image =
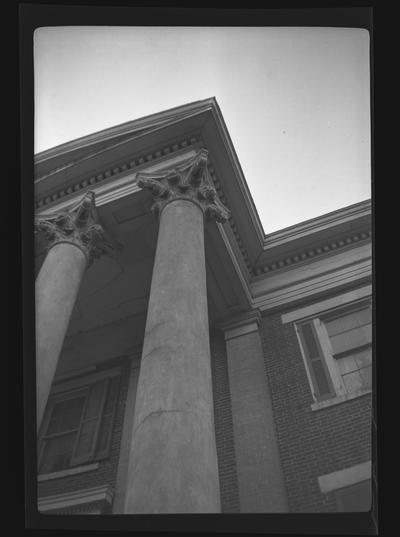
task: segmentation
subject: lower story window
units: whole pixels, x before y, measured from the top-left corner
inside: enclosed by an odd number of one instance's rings
[[[119,377],[104,378],[81,388],[60,393],[51,397],[47,406],[43,424],[43,432],[40,440],[39,453],[39,475],[64,470],[82,464],[97,460],[108,456],[110,445],[112,426],[115,412],[119,386]]]
[[[338,511],[341,512],[363,512],[371,510],[371,480],[366,480],[359,483],[339,489],[334,492]]]

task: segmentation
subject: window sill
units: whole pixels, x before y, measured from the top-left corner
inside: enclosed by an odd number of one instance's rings
[[[325,408],[345,402],[349,400],[363,396],[372,393],[372,389],[361,389],[356,391],[327,400],[323,401],[316,402],[311,405],[311,411],[321,410]]]
[[[97,462],[88,465],[82,466],[77,467],[51,473],[38,475],[38,482],[47,481],[47,480],[56,479],[86,472],[94,470],[99,467],[99,463]]]

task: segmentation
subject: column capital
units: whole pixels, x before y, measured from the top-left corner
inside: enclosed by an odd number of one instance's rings
[[[80,201],[68,210],[58,212],[54,214],[35,216],[35,232],[43,231],[48,243],[47,250],[59,243],[67,242],[76,246],[82,250],[85,255],[89,265],[97,258],[104,254],[107,255],[112,255],[114,247],[106,237],[103,227],[99,224],[95,204],[95,194],[92,190],[87,192]]]
[[[169,203],[178,199],[183,199],[191,201],[197,204],[202,210],[207,219],[215,220],[223,224],[229,218],[230,212],[222,203],[219,199],[208,172],[207,165],[208,153],[206,149],[201,149],[193,158],[171,169],[165,170],[161,172],[147,173],[143,172],[138,174],[137,181],[139,187],[148,189],[152,192],[154,199],[154,203],[152,209],[156,214],[160,214],[164,207]]]

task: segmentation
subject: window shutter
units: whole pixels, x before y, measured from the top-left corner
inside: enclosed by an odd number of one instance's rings
[[[103,415],[98,438],[96,454],[95,459],[103,458],[108,456],[110,448],[112,435],[112,431],[117,404],[120,380],[120,377],[113,377],[110,381],[107,395],[104,407]]]
[[[74,449],[73,457],[71,459],[71,466],[82,464],[93,459],[103,411],[109,378],[94,384],[90,388],[86,402],[81,422]]]
[[[335,393],[327,369],[321,348],[318,341],[313,325],[312,321],[299,325],[299,332],[309,368],[317,398],[320,400],[326,399],[336,394]]]

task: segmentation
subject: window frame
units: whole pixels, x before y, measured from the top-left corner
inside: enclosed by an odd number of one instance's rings
[[[59,472],[64,473],[84,465],[90,465],[109,456],[112,438],[112,432],[115,421],[115,417],[119,399],[121,384],[121,367],[115,367],[108,370],[100,371],[90,375],[80,376],[77,378],[55,381],[52,388],[46,407],[43,421],[38,436],[38,476],[44,476]],[[61,470],[53,470],[50,472],[41,473],[39,469],[42,462],[43,453],[46,445],[46,437],[51,438],[55,436],[46,434],[52,414],[52,410],[57,403],[71,399],[78,398],[80,393],[85,394],[85,399],[81,417],[77,430],[76,436],[69,466]],[[83,416],[90,397],[90,391],[94,385],[100,382],[104,382],[104,387],[101,396],[99,416],[97,420],[95,434],[90,451],[90,455],[76,457],[76,451],[80,437],[80,431],[85,420]],[[108,437],[106,446],[101,450],[97,451],[99,435],[103,420],[106,400],[109,393],[111,382],[115,377],[118,377],[117,386],[117,393],[110,417],[110,426],[111,432]],[[67,432],[63,432],[59,434],[67,434]]]
[[[318,307],[318,310],[307,316],[293,320],[295,330],[314,402],[312,409],[322,408],[336,402],[340,402],[372,392],[372,388],[360,388],[359,390],[347,391],[345,384],[337,366],[328,332],[326,327],[323,321],[335,317],[339,317],[343,313],[354,311],[367,305],[372,309],[372,296],[364,296],[364,297],[329,308],[329,305],[325,310]],[[323,396],[319,396],[319,388],[312,369],[310,360],[301,327],[308,324],[312,327],[316,341],[320,349],[324,364],[324,368],[328,382],[332,388],[330,394]]]

